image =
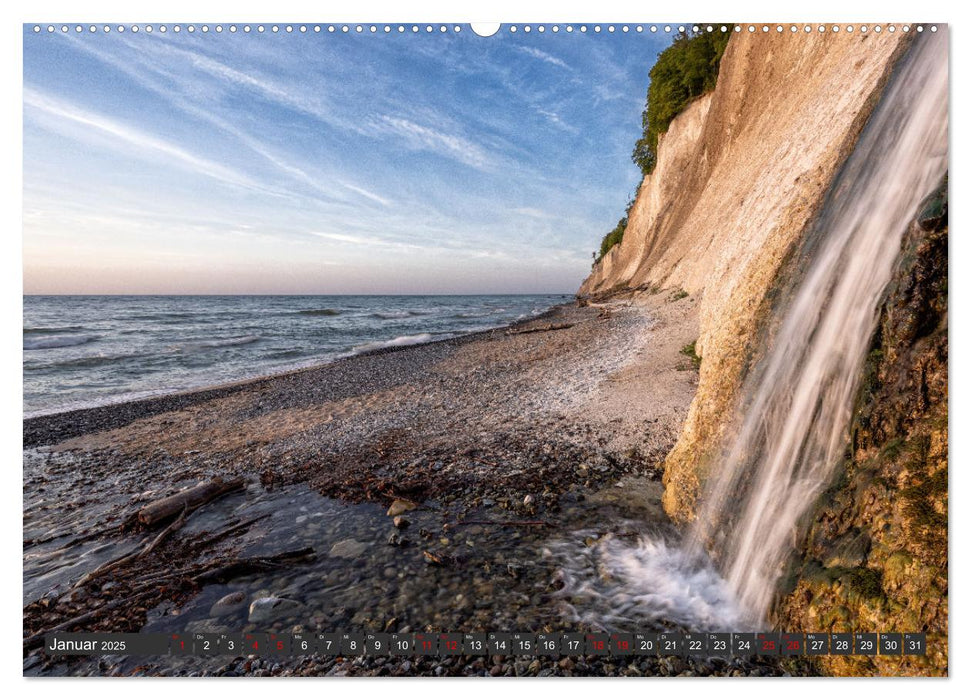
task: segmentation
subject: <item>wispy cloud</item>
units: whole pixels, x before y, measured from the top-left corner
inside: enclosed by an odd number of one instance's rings
[[[235,139],[242,145],[262,157],[282,173],[307,186],[317,193],[331,200],[343,200],[339,193],[323,184],[324,178],[311,176],[304,167],[297,164],[229,120],[218,115],[181,95],[179,89],[192,94],[205,93],[205,86],[192,84],[192,77],[184,72],[175,80],[168,80],[165,84],[154,76],[172,77],[155,62],[122,60],[113,54],[98,49],[81,39],[67,35],[73,46],[91,55],[132,79],[137,84],[163,98],[171,105],[189,115],[207,122]],[[219,76],[232,73],[238,82],[247,85],[255,85],[262,89],[269,87],[264,82],[223,65],[224,70],[215,69],[214,73]],[[383,206],[389,206],[391,201],[353,184],[341,181],[341,186]],[[180,52],[193,56],[197,64],[221,66],[218,62],[211,61],[191,52]],[[270,94],[276,96],[285,94],[278,90],[266,90]],[[327,180],[338,179],[331,175]]]
[[[391,206],[393,202],[362,187],[348,183],[342,182],[342,186],[349,190],[378,203],[384,206]]]
[[[429,150],[458,160],[470,166],[481,169],[488,168],[491,159],[488,154],[474,143],[462,137],[419,124],[405,118],[391,115],[381,115],[371,124],[376,131],[401,136],[410,148],[417,150]]]
[[[197,156],[178,146],[162,139],[98,114],[86,111],[70,103],[44,94],[25,86],[23,98],[24,104],[57,118],[75,123],[121,140],[138,151],[156,156],[163,156],[189,170],[227,184],[254,189],[264,189],[248,177],[225,165]]]
[[[429,150],[476,168],[485,168],[490,160],[485,152],[473,142],[461,136],[427,124],[422,124],[400,116],[385,114],[372,115],[367,121],[367,126],[359,121],[347,118],[326,107],[319,98],[304,91],[289,90],[264,78],[226,65],[221,62],[199,53],[163,45],[167,51],[180,53],[195,67],[217,78],[257,93],[263,98],[311,117],[325,124],[359,135],[373,137],[378,134],[390,134],[404,137],[411,148],[418,150]]]
[[[197,52],[178,48],[166,43],[159,42],[151,46],[156,49],[183,57],[189,65],[225,82],[231,83],[256,93],[265,99],[312,117],[321,122],[356,131],[358,127],[339,118],[325,106],[319,96],[305,91],[297,91],[288,89],[263,77],[235,68]]]
[[[521,45],[516,47],[521,52],[552,65],[570,70],[570,66],[561,59],[535,47]]]
[[[513,213],[532,218],[539,219],[551,219],[556,218],[554,215],[541,209],[532,207],[518,207],[511,209]]]
[[[416,37],[292,36],[85,33],[36,37],[25,31],[24,173],[25,243],[46,244],[46,254],[68,266],[71,239],[90,250],[134,252],[140,245],[224,266],[227,275],[242,260],[241,275],[277,276],[280,290],[293,283],[287,269],[311,269],[317,260],[341,266],[347,279],[372,277],[368,270],[383,270],[385,289],[393,278],[435,265],[462,290],[462,276],[475,269],[495,280],[495,289],[513,291],[536,270],[557,271],[566,290],[589,270],[588,251],[614,223],[638,174],[626,156],[637,132],[647,69],[658,48],[652,37],[519,35],[488,45],[469,35]]]

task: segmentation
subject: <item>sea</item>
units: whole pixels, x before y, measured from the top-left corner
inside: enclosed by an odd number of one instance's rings
[[[423,343],[494,328],[539,315],[551,307],[571,299],[566,295],[386,296],[32,296],[23,297],[23,408],[26,417],[118,402],[262,376],[323,363],[370,350]]]

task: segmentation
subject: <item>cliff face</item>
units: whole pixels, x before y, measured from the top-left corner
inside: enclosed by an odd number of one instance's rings
[[[707,474],[705,455],[717,444],[725,428],[774,286],[783,264],[808,227],[841,163],[850,151],[906,41],[903,34],[743,33],[733,35],[722,60],[716,90],[690,104],[673,122],[659,143],[657,168],[640,187],[622,243],[610,250],[578,291],[581,296],[596,296],[631,288],[679,288],[700,297],[697,354],[702,357],[698,389],[678,443],[666,460],[664,506],[677,521],[693,519],[696,501]]]
[[[838,480],[820,497],[807,538],[794,554],[784,594],[777,608],[778,624],[789,629],[832,631],[889,630],[928,632],[927,657],[825,657],[821,661],[827,671],[839,674],[945,674],[947,670],[947,592],[948,414],[947,241],[946,192],[941,192],[925,209],[904,240],[901,262],[881,309],[879,326],[868,358],[851,428],[852,442]]]

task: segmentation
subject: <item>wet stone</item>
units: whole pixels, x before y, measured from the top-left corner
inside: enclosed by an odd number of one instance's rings
[[[353,539],[347,539],[336,543],[330,549],[330,556],[344,558],[353,559],[362,556],[367,549],[368,545]]]
[[[255,624],[266,623],[284,617],[302,607],[301,603],[290,599],[274,597],[264,597],[254,601],[250,604],[248,622]]]
[[[209,614],[211,618],[216,618],[228,615],[237,612],[246,606],[246,596],[242,591],[237,591],[229,594],[219,599],[210,609]]]
[[[417,506],[412,502],[401,499],[395,499],[392,503],[387,512],[387,515],[392,517],[397,516],[414,509]]]

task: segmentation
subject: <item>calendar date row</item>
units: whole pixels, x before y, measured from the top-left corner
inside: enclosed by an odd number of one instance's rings
[[[615,656],[681,656],[714,657],[846,655],[925,655],[927,642],[925,633],[741,633],[714,632],[620,633],[358,633],[210,633],[165,634],[57,633],[45,638],[45,651],[51,655],[232,655],[286,656],[311,654],[340,656],[483,655],[577,656],[592,655]]]

